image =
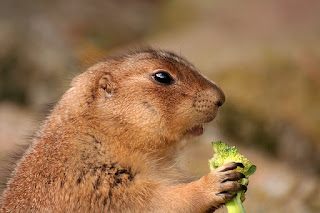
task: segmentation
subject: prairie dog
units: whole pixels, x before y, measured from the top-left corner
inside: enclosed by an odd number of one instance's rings
[[[54,108],[28,150],[17,166],[1,199],[1,212],[175,212],[202,212],[213,211],[231,198],[232,194],[225,192],[242,190],[243,186],[236,181],[244,175],[233,170],[240,164],[229,163],[218,168],[196,181],[187,182],[176,162],[182,139],[192,136],[197,136],[203,133],[203,124],[212,121],[215,117],[219,108],[225,101],[224,93],[216,84],[206,78],[191,64],[185,59],[171,52],[151,49],[146,49],[98,63],[72,80],[71,86]]]

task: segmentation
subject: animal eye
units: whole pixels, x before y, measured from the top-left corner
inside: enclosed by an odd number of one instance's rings
[[[157,83],[169,85],[173,83],[174,81],[170,74],[164,71],[159,71],[152,75],[152,77]]]

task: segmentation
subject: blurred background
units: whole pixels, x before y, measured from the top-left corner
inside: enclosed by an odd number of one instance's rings
[[[74,76],[101,59],[141,44],[147,44],[154,47],[174,51],[184,56],[224,90],[227,100],[215,121],[206,126],[206,133],[190,145],[184,158],[185,166],[193,176],[199,177],[209,172],[207,161],[214,154],[209,142],[221,140],[234,145],[257,166],[257,172],[251,177],[245,205],[247,212],[305,212],[320,212],[320,15],[320,0],[272,0],[266,1],[244,0],[240,1],[184,0],[163,1],[133,0],[87,1],[83,0],[53,1],[38,0],[28,1],[9,0],[0,2],[0,158],[1,166],[5,166],[9,155],[17,150],[17,144],[28,144],[30,135],[34,134],[49,111],[66,89]],[[0,175],[1,182],[7,182],[4,173]],[[218,212],[226,212],[224,208]]]

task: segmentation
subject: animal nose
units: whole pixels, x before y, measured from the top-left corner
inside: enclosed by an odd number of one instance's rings
[[[223,92],[217,85],[212,82],[210,82],[210,86],[205,89],[198,92],[194,101],[194,105],[197,111],[202,113],[209,114],[210,114],[216,111],[217,107],[218,107],[222,106],[225,101],[225,96]]]
[[[216,102],[215,102],[218,107],[222,106],[224,104],[225,100],[225,95],[221,88],[216,85],[215,86],[215,90],[214,88],[216,95]]]

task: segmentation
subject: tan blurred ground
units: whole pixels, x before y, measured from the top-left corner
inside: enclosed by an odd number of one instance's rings
[[[236,1],[212,1],[208,0],[192,1],[144,1],[140,0],[111,2],[99,1],[89,3],[83,0],[66,2],[36,1],[32,4],[15,1],[2,2],[0,8],[0,102],[0,157],[4,159],[8,152],[14,148],[16,143],[25,143],[26,137],[33,134],[35,129],[40,125],[39,118],[44,118],[45,106],[49,103],[55,102],[65,89],[72,77],[100,58],[139,44],[149,44],[158,48],[173,50],[187,58],[225,90],[227,101],[216,120],[206,127],[206,134],[190,145],[184,160],[187,169],[195,176],[200,176],[208,172],[207,159],[213,155],[210,145],[211,141],[222,140],[236,145],[258,168],[256,174],[252,176],[244,205],[248,212],[320,212],[320,206],[320,69],[320,2],[315,0],[256,1],[252,0]]]

